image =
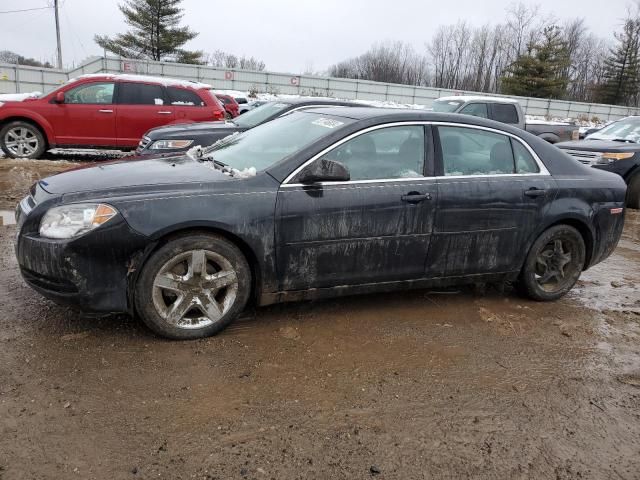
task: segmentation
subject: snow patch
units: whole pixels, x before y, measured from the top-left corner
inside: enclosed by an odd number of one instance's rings
[[[175,86],[195,88],[199,89],[204,88],[210,89],[212,86],[208,84],[187,80],[166,77],[142,75],[130,74],[120,74],[98,73],[93,74],[87,74],[79,76],[78,78],[107,78],[116,80],[138,82],[158,83],[164,86]]]
[[[26,93],[6,94],[0,94],[0,102],[15,101],[23,101],[29,98],[36,98],[43,94],[37,91],[33,92]]]

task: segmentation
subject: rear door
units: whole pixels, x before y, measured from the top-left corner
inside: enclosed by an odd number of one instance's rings
[[[430,174],[432,145],[429,128],[422,125],[378,126],[344,140],[315,160],[327,159],[340,161],[350,172],[351,180],[344,182],[326,182],[308,185],[285,182],[279,191],[276,210],[277,226],[277,263],[282,290],[300,290],[345,285],[352,285],[421,278],[432,232],[437,191],[434,178]]]
[[[528,146],[516,137],[492,129],[459,125],[439,125],[436,130],[439,145],[436,166],[438,170],[438,204],[433,238],[426,270],[443,277],[491,273],[505,273],[518,268],[526,253],[525,248],[555,193],[555,182]]]
[[[65,102],[61,104],[52,104],[48,118],[54,130],[57,144],[62,145],[97,146],[117,146],[116,121],[117,107],[115,103],[115,82],[97,81],[84,83],[65,92]]]
[[[175,120],[175,110],[169,103],[163,86],[158,84],[137,82],[118,82],[117,130],[118,145],[122,147],[133,147],[137,146],[141,138],[149,129],[170,123]]]

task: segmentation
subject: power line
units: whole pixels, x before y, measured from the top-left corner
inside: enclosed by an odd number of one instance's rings
[[[41,10],[52,8],[51,6],[48,6],[44,7],[40,7],[27,9],[13,10],[4,11],[0,11],[0,14],[4,14],[17,13]]]

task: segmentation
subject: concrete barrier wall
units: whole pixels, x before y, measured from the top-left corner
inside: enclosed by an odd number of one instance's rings
[[[430,107],[434,99],[444,96],[462,94],[480,94],[473,92],[391,84],[361,80],[342,79],[280,73],[228,69],[163,62],[105,57],[95,57],[88,60],[79,67],[69,71],[4,64],[0,63],[0,93],[48,92],[70,79],[83,74],[101,72],[143,74],[181,78],[209,83],[217,89],[254,90],[260,93],[287,94],[336,97],[343,99],[386,101]],[[527,114],[560,118],[597,118],[601,120],[613,120],[640,113],[639,108],[522,97],[509,97],[518,99]]]

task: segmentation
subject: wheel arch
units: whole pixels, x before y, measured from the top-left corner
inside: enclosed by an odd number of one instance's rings
[[[567,225],[576,229],[582,237],[585,244],[585,262],[584,271],[590,266],[594,256],[595,240],[595,235],[593,231],[585,220],[577,217],[561,217],[555,219],[536,231],[531,237],[527,245],[526,253],[528,253],[537,239],[546,231],[556,226],[563,225]],[[524,266],[524,258],[523,260],[522,266]]]
[[[258,301],[262,287],[262,268],[254,251],[247,242],[237,235],[229,231],[219,227],[208,225],[190,225],[188,226],[179,226],[173,230],[161,232],[159,235],[153,238],[153,242],[143,251],[138,253],[131,261],[130,271],[133,271],[128,280],[128,295],[130,308],[133,309],[135,304],[134,299],[135,286],[141,271],[153,253],[173,239],[192,234],[214,234],[224,238],[237,247],[245,257],[251,270],[252,277],[250,297],[250,301]]]
[[[20,121],[32,124],[32,125],[40,130],[44,137],[48,148],[55,146],[55,137],[51,125],[43,118],[39,116],[26,115],[17,113],[17,114],[8,115],[0,121],[0,129],[4,128],[9,123],[16,121]]]

